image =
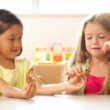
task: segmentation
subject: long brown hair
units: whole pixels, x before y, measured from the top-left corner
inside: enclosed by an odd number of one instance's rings
[[[71,67],[76,64],[84,64],[84,62],[87,66],[86,66],[89,72],[90,66],[90,64],[88,67],[87,63],[88,60],[90,63],[91,57],[91,56],[86,49],[85,40],[85,29],[88,23],[97,23],[101,25],[106,31],[110,32],[110,13],[102,13],[100,14],[96,14],[92,16],[85,20],[85,21],[83,25],[81,33],[79,42],[78,46],[76,50],[73,54],[70,61],[69,67]],[[105,87],[103,89],[103,94],[110,94],[110,69],[109,71],[107,81]],[[108,52],[107,57],[109,63],[110,61],[110,55]],[[87,73],[86,75],[88,75]],[[89,70],[88,68],[89,67]]]
[[[91,56],[86,49],[85,40],[85,29],[88,23],[99,23],[103,28],[109,32],[110,32],[110,13],[102,13],[100,14],[96,14],[86,19],[83,25],[82,30],[80,36],[79,44],[76,50],[73,54],[70,61],[70,66],[74,65],[72,64],[81,63],[86,63],[86,60],[89,59],[90,61],[91,57]],[[108,53],[108,57],[107,55],[108,58],[108,61],[110,61],[110,56]]]

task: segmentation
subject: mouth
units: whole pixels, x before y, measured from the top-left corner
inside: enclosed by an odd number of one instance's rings
[[[12,50],[12,52],[17,52],[19,50]]]
[[[93,47],[90,49],[102,49],[99,47]]]
[[[91,48],[93,51],[101,51],[101,48],[99,47],[95,47]]]
[[[17,50],[12,50],[12,53],[17,54],[20,52]]]

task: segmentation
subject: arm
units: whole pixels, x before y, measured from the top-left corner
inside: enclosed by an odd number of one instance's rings
[[[65,83],[62,83],[58,84],[48,84],[50,85],[46,84],[48,85],[43,85],[39,86],[37,90],[37,94],[44,95],[54,95],[54,94],[62,92],[66,90],[66,84]]]
[[[37,90],[37,94],[46,95],[53,95],[57,93],[64,92],[72,92],[70,91],[75,92],[78,90],[82,87],[84,83],[82,81],[76,82],[76,78],[72,78],[71,81],[63,82],[65,83],[51,84],[46,86],[44,85],[45,86],[40,86]]]
[[[51,84],[47,85],[49,84],[45,85],[41,84],[39,78],[35,75],[34,70],[31,70],[29,73],[28,78],[35,81],[36,83],[37,88],[36,93],[36,94],[45,95],[53,95],[57,93],[69,91],[72,90],[70,91],[75,91],[81,88],[83,84],[83,82],[81,80],[77,81],[76,78],[70,78],[72,79],[68,81],[63,83],[53,84]]]
[[[7,83],[2,79],[0,77],[0,92],[6,96],[8,97],[17,98],[29,98],[33,97],[33,90],[35,89],[35,85],[32,83],[31,82],[28,86],[27,84],[27,88],[26,86],[23,90],[13,87]]]

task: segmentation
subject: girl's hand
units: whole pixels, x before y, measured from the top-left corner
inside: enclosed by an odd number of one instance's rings
[[[66,72],[65,74],[68,75],[69,80],[70,79],[76,76],[77,73],[81,73],[82,72],[82,68],[79,66],[74,66],[74,67],[67,71]]]
[[[110,51],[110,41],[106,41],[104,44],[102,49],[104,52],[105,53]]]
[[[33,81],[29,83],[21,92],[23,98],[31,98],[36,95],[36,85],[34,81]]]
[[[71,78],[68,82],[66,86],[66,92],[73,92],[79,90],[83,85],[84,87],[85,81],[86,80],[81,77],[79,79],[76,75],[75,77]]]

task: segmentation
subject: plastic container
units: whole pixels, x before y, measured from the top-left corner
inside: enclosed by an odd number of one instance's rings
[[[61,57],[63,56],[62,53],[62,46],[60,42],[54,42],[52,46],[53,50],[52,52],[53,54],[53,61],[57,62],[61,62],[63,58]]]

